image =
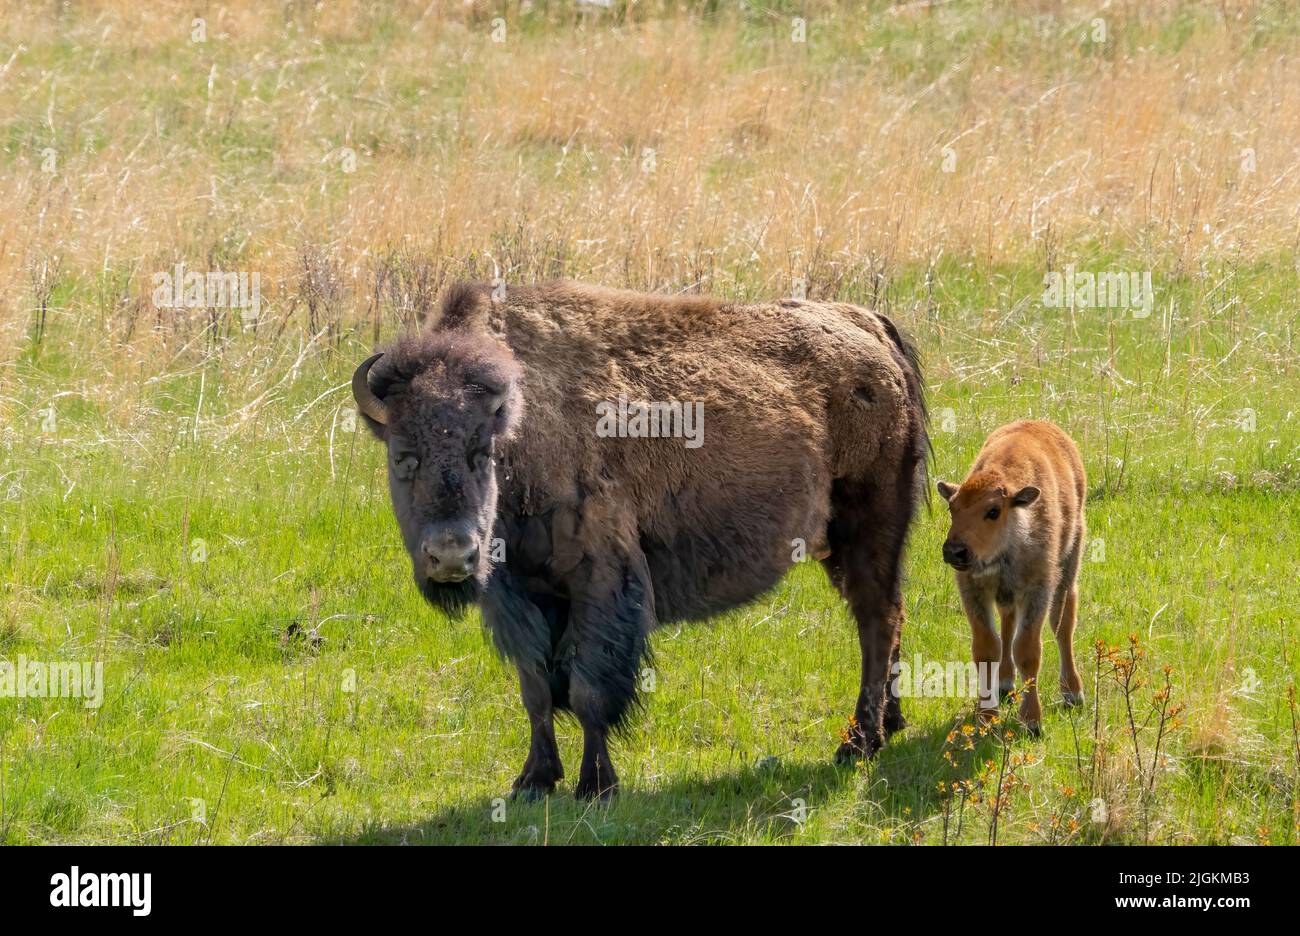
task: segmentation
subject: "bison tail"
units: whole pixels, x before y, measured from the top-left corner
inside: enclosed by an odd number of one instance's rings
[[[894,350],[905,375],[909,405],[909,420],[915,470],[915,482],[918,487],[917,494],[925,497],[927,506],[930,502],[930,465],[934,455],[929,432],[930,421],[927,401],[925,395],[922,364],[919,351],[914,343],[900,332],[891,319],[881,313],[877,313],[894,346]]]

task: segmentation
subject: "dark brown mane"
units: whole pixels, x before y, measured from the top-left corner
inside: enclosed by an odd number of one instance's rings
[[[461,374],[466,385],[477,385],[496,391],[502,389],[502,384],[520,380],[521,368],[509,349],[488,335],[463,327],[446,330],[439,328],[406,335],[398,339],[370,371],[370,385],[378,396],[385,397],[392,393],[399,393],[422,373],[432,366],[438,365]],[[465,311],[462,305],[456,307],[455,312]]]
[[[442,301],[439,314],[432,327],[438,330],[452,330],[465,328],[474,324],[483,319],[491,301],[491,286],[483,282],[461,282],[455,283],[449,288]]]

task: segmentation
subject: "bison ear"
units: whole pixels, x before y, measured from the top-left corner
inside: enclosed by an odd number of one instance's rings
[[[950,501],[952,497],[959,491],[957,486],[942,480],[936,481],[936,487],[940,496],[946,501]]]
[[[388,437],[388,429],[386,425],[377,422],[362,412],[361,417],[368,430],[372,433],[375,438],[382,442],[386,442]]]
[[[1033,503],[1040,496],[1040,490],[1033,486],[1026,486],[1019,491],[1012,497],[1012,506],[1025,506]]]

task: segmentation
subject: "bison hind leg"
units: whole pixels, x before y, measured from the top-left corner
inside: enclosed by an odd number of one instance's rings
[[[836,762],[842,764],[873,756],[887,738],[906,726],[899,697],[889,690],[891,669],[899,660],[904,611],[901,586],[903,553],[918,494],[915,478],[918,465],[907,457],[894,473],[887,472],[875,481],[836,480],[832,494],[833,518],[829,531],[832,554],[825,562],[828,573],[851,609],[857,623],[861,658],[860,690],[853,719],[836,754]]]
[[[897,694],[887,691],[885,708],[882,725],[885,740],[907,727],[907,722],[901,708],[901,700]],[[890,674],[897,672],[900,661],[901,641],[901,632],[904,619],[904,612],[901,604],[897,611],[898,618],[896,627],[897,633],[891,658]]]

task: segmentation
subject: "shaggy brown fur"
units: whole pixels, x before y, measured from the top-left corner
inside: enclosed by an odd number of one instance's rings
[[[533,730],[532,748],[514,790],[531,795],[551,791],[563,775],[551,723],[556,709],[574,712],[586,737],[578,795],[608,795],[617,784],[605,741],[634,704],[649,632],[660,623],[702,618],[750,601],[772,587],[802,554],[821,559],[857,617],[862,655],[861,689],[849,738],[838,753],[842,760],[872,754],[903,718],[884,688],[901,627],[900,556],[921,489],[927,448],[921,379],[913,356],[888,318],[851,305],[796,301],[741,306],[698,297],[666,297],[560,282],[536,287],[514,287],[495,299],[486,285],[460,286],[447,293],[440,318],[425,333],[400,340],[354,387],[372,428],[389,445],[392,499],[420,586],[429,600],[450,608],[477,599],[498,649],[516,664]],[[601,437],[596,405],[620,400],[703,403],[703,445],[692,448],[680,438]],[[454,563],[477,562],[469,579],[445,582],[448,554]],[[496,471],[483,467],[483,453],[490,452]]]
[[[938,491],[948,501],[953,523],[943,549],[944,560],[955,567],[960,595],[972,629],[973,656],[980,669],[981,695],[986,709],[995,707],[990,675],[996,671],[1003,696],[1014,690],[1016,669],[1024,683],[1019,716],[1032,734],[1038,734],[1042,717],[1036,682],[1041,658],[1041,626],[1047,615],[1059,645],[1061,693],[1067,707],[1083,703],[1082,682],[1074,663],[1072,646],[1077,614],[1077,576],[1085,538],[1084,507],[1087,483],[1078,449],[1067,434],[1049,422],[1023,420],[1001,427],[991,434],[960,488],[939,480]],[[1001,614],[1000,640],[993,613],[995,604]]]

